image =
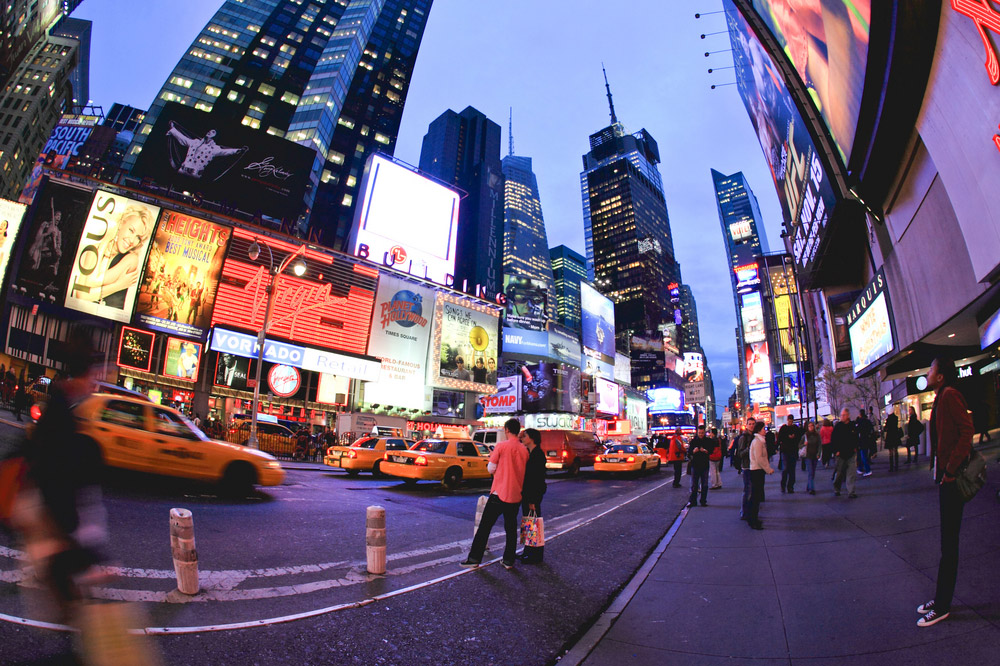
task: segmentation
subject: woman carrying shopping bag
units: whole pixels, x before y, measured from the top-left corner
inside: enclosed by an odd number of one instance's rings
[[[538,523],[539,533],[544,534],[541,530],[541,502],[546,489],[545,474],[546,476],[545,457],[540,447],[541,439],[540,432],[532,427],[521,431],[518,439],[528,448],[529,454],[526,466],[522,492],[522,522],[533,517]],[[525,545],[521,557],[523,562],[527,564],[539,563],[543,561],[544,540],[541,545]]]

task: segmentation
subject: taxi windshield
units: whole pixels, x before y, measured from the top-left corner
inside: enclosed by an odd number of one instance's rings
[[[355,442],[352,446],[354,447],[368,449],[374,449],[376,444],[378,440],[377,438],[367,438],[365,439],[361,439]]]
[[[429,440],[425,439],[418,442],[413,446],[411,450],[422,452],[437,453],[443,454],[447,451],[448,442],[443,440]]]
[[[633,454],[638,453],[638,446],[631,444],[619,444],[610,446],[608,450],[609,453],[626,453]]]

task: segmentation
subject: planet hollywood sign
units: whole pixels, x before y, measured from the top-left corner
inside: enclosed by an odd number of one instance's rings
[[[997,55],[996,48],[987,33],[987,29],[996,34],[1000,34],[1000,13],[992,7],[990,0],[951,0],[951,6],[957,12],[972,19],[982,40],[986,54],[986,60],[985,65],[990,83],[996,87],[1000,83],[1000,60]],[[994,134],[992,140],[1000,151],[1000,134]]]

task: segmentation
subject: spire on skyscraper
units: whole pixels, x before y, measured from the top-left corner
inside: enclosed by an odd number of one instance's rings
[[[602,64],[602,70],[604,77],[610,110],[611,121],[612,125],[616,124],[618,120],[614,109],[612,95],[603,63]]]
[[[508,156],[513,156],[514,154],[513,140],[512,127],[512,107],[509,107],[509,127],[508,131],[509,143],[509,149]]]

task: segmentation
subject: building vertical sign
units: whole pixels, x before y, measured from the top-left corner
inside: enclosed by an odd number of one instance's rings
[[[973,20],[984,45],[986,56],[985,66],[990,83],[996,87],[1000,83],[1000,64],[994,44],[987,33],[987,29],[994,33],[1000,34],[1000,12],[993,8],[988,0],[951,0],[951,7],[959,13]],[[1000,134],[994,134],[992,140],[1000,151]]]

